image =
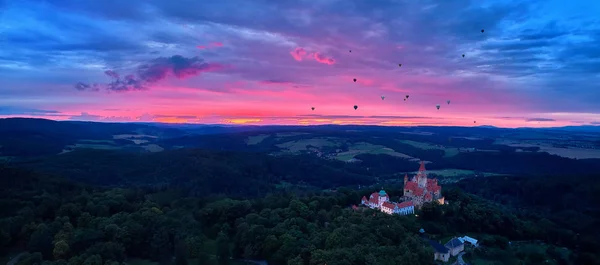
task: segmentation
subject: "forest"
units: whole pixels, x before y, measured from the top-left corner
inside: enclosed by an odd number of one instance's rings
[[[549,211],[536,210],[554,205],[558,210],[572,195],[591,202],[580,207],[590,210],[580,217],[597,224],[597,186],[590,186],[592,178],[581,178],[579,184],[563,191],[556,202],[543,202],[542,198],[562,184],[561,180],[537,187],[537,191],[526,195],[509,189],[515,180],[502,177],[490,178],[489,192],[485,194],[477,190],[482,179],[463,180],[454,187],[445,187],[443,192],[450,204],[446,205],[428,204],[414,216],[389,216],[374,210],[354,211],[349,207],[374,190],[341,188],[334,193],[316,190],[300,193],[286,190],[252,198],[236,199],[217,193],[206,196],[191,195],[187,190],[175,187],[144,186],[104,187],[79,183],[52,175],[6,166],[0,166],[0,248],[4,255],[25,252],[16,265],[51,264],[84,265],[129,263],[136,259],[163,264],[238,264],[239,260],[264,260],[272,264],[432,264],[433,249],[419,235],[418,230],[424,227],[427,237],[437,240],[464,234],[476,234],[485,247],[472,255],[492,260],[487,264],[537,264],[548,258],[555,264],[598,264],[596,231],[592,226],[580,227],[578,223],[567,227]],[[510,247],[509,241],[538,241],[549,246],[543,251],[532,252]],[[249,185],[243,174],[233,174],[230,181]],[[384,187],[391,194],[400,194],[402,187],[395,184]],[[525,187],[541,184],[532,180],[531,184],[521,183]],[[585,186],[589,186],[588,192],[580,192]]]

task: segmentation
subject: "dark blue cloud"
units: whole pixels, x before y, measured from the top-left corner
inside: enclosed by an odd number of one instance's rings
[[[35,109],[10,106],[0,106],[0,115],[18,115],[39,116],[61,116],[61,111],[51,110]]]

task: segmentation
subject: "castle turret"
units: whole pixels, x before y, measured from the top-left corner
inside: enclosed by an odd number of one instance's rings
[[[405,174],[404,179],[404,186],[405,188],[408,181],[408,176],[409,175]]]
[[[417,182],[419,187],[424,188],[426,187],[427,183],[427,178],[425,166],[423,161],[421,161],[419,170],[417,174]]]

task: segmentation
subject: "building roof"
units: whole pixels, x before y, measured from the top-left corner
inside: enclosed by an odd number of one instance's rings
[[[420,164],[419,171],[426,171],[424,161],[421,161]]]
[[[404,189],[409,190],[416,196],[423,196],[424,192],[424,190],[420,187],[416,184],[418,183],[410,181],[412,182],[407,182],[404,188]]]
[[[440,253],[441,253],[445,254],[449,252],[449,249],[437,242],[433,240],[429,239],[429,243],[435,251],[435,252]]]
[[[432,200],[433,197],[432,196],[431,192],[426,192],[424,197],[426,201]]]
[[[404,201],[406,202],[399,203],[397,204],[398,208],[404,208],[412,206],[414,206],[413,202],[411,201]]]
[[[385,201],[387,202],[383,202],[382,205],[382,207],[385,207],[390,209],[394,209],[396,205],[392,203]]]
[[[478,240],[470,237],[468,236],[464,236],[458,239],[460,240],[464,243],[465,241],[470,243],[474,245],[477,245]]]
[[[444,245],[446,247],[451,249],[453,248],[460,247],[458,246],[465,244],[462,241],[455,237],[456,238],[453,238]]]

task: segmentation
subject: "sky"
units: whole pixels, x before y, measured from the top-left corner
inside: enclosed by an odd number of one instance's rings
[[[537,127],[571,125],[600,125],[600,16],[600,0],[517,0],[225,0],[221,1],[107,0],[0,0],[0,117],[33,117],[60,120],[119,121],[226,124],[295,124],[455,125],[462,126]]]

